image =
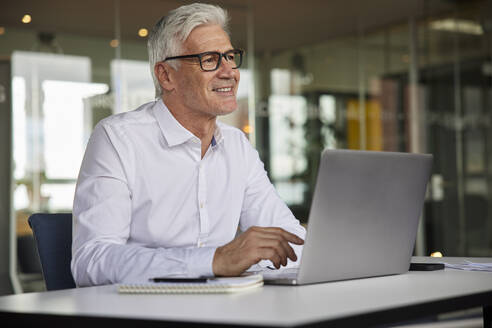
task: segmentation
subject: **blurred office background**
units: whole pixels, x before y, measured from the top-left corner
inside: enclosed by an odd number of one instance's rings
[[[307,221],[320,153],[324,148],[335,148],[432,153],[435,159],[414,254],[425,255],[438,251],[447,256],[492,256],[492,0],[365,0],[296,1],[224,0],[207,2],[221,5],[231,13],[232,44],[246,50],[245,64],[241,69],[238,111],[222,120],[241,129],[256,147],[278,192],[301,221]],[[143,103],[154,100],[154,91],[147,58],[146,38],[154,23],[170,10],[190,1],[162,0],[43,0],[7,0],[0,3],[0,232],[0,293],[23,292],[43,289],[39,265],[27,219],[33,212],[70,212],[79,168],[87,141],[95,124],[109,115],[134,109]]]

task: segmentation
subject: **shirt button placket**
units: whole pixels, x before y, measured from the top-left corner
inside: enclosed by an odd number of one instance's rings
[[[198,165],[198,194],[199,216],[200,221],[199,234],[197,245],[199,247],[203,247],[206,239],[208,235],[208,214],[206,208],[206,183],[205,178],[204,167],[203,162]]]

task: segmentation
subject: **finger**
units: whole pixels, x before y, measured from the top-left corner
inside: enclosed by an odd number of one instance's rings
[[[297,259],[296,253],[286,240],[282,239],[281,237],[273,238],[270,235],[269,237],[260,239],[258,241],[258,246],[263,247],[272,247],[276,249],[279,254],[286,262],[282,264],[287,266],[287,258],[291,259],[292,261],[296,261]]]
[[[267,232],[263,230],[264,231],[257,231],[253,234],[252,235],[255,239],[255,243],[257,244],[261,241],[259,240],[269,239],[273,240],[280,241],[284,250],[287,255],[291,260],[296,261],[297,257],[293,249],[289,244],[282,234],[275,232]]]
[[[273,238],[269,236],[269,237],[258,239],[256,240],[256,244],[259,246],[264,246],[273,247],[277,245],[278,243],[278,247],[282,249],[282,251],[280,254],[284,255],[285,253],[286,258],[288,258],[293,261],[297,261],[297,256],[294,250],[290,244],[285,240],[280,238],[281,237]],[[265,240],[269,240],[272,242],[266,243],[262,243],[262,241],[267,241]]]
[[[276,235],[281,236],[286,240],[290,242],[295,244],[300,245],[304,244],[304,240],[299,237],[298,236],[283,229],[279,227],[254,227],[254,231],[258,233],[264,233]]]
[[[262,260],[269,260],[272,262],[276,269],[279,269],[281,265],[281,259],[277,252],[276,252],[271,248],[259,248],[258,250],[259,254],[259,258]]]
[[[296,256],[293,250],[286,241],[274,239],[262,239],[258,241],[257,246],[263,248],[269,248],[273,249],[280,258],[280,263],[285,266],[287,263],[287,257],[294,261],[296,260]]]

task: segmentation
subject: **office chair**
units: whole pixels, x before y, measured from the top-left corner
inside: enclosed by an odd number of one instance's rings
[[[37,249],[34,238],[30,233],[25,235],[17,235],[17,256],[20,273],[21,272],[24,274],[37,275],[41,276],[42,271]]]
[[[43,275],[47,290],[58,290],[62,289],[75,288],[76,286],[72,276],[70,267],[71,257],[72,229],[72,213],[47,214],[43,213],[30,215],[28,221],[33,233],[37,246]]]

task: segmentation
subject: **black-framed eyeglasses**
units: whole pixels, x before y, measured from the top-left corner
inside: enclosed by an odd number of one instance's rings
[[[223,58],[231,65],[233,69],[237,69],[241,66],[244,50],[240,49],[234,49],[221,53],[216,51],[202,52],[204,53],[186,55],[169,57],[163,60],[163,62],[170,60],[178,59],[195,58],[199,58],[200,66],[203,71],[213,71],[217,70],[220,66]]]

